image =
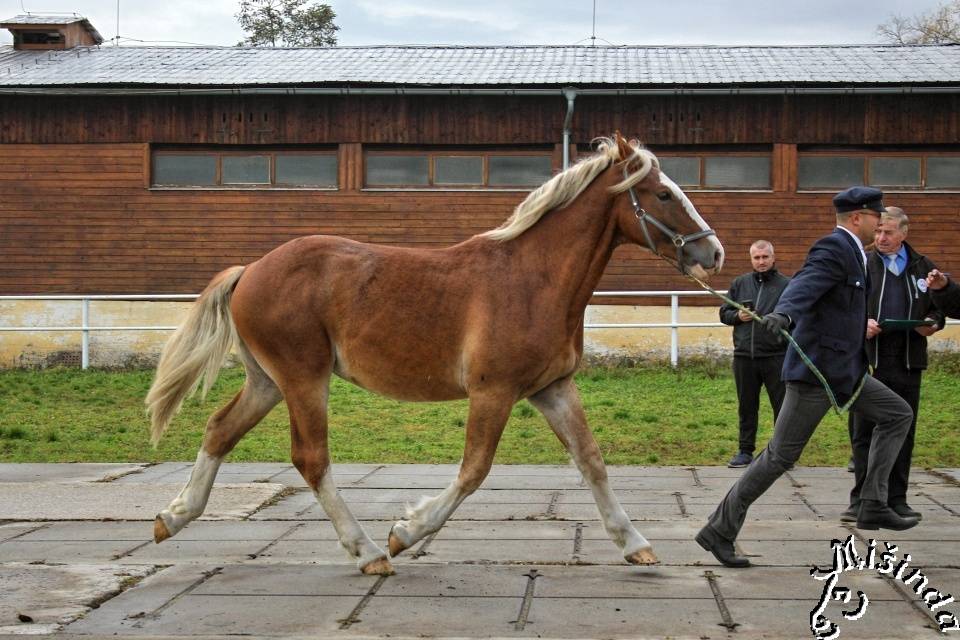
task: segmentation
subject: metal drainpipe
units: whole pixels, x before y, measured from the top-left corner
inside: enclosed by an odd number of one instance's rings
[[[570,158],[569,149],[572,120],[574,109],[574,102],[578,92],[572,88],[566,88],[563,92],[567,100],[567,110],[564,123],[563,134],[563,170],[569,169]]]

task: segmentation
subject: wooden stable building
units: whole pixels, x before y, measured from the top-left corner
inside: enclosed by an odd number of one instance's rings
[[[302,49],[107,47],[86,19],[19,16],[0,24],[14,33],[14,45],[0,47],[0,294],[198,292],[219,269],[252,261],[292,237],[320,233],[394,245],[443,247],[498,225],[529,190],[589,150],[591,139],[619,130],[649,146],[719,234],[729,256],[719,287],[750,267],[746,249],[758,237],[774,241],[781,269],[789,274],[798,268],[811,241],[833,228],[831,196],[852,183],[877,185],[912,217],[911,242],[946,268],[960,269],[960,46],[646,47],[641,46],[377,47]],[[687,289],[692,285],[638,247],[619,248],[600,285],[603,290]]]

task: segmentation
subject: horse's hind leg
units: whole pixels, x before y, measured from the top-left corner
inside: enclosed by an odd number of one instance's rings
[[[407,519],[398,521],[391,530],[388,543],[391,556],[397,555],[426,536],[440,529],[464,499],[478,489],[491,468],[495,452],[511,409],[515,401],[515,397],[503,394],[496,395],[471,396],[463,460],[457,478],[436,497],[422,499],[415,507],[408,508]]]
[[[208,420],[203,441],[188,482],[169,506],[157,515],[154,526],[154,540],[159,543],[177,533],[188,523],[202,514],[208,500],[216,474],[222,460],[234,447],[238,441],[268,413],[282,398],[279,389],[241,345],[239,349],[246,371],[246,380],[243,388],[231,401]]]
[[[528,399],[542,412],[555,433],[571,454],[578,468],[591,489],[607,533],[620,549],[628,562],[641,565],[654,564],[658,562],[650,544],[634,527],[610,488],[606,470],[600,450],[588,427],[578,392],[571,378],[565,378],[555,382]]]
[[[327,401],[329,378],[329,374],[323,379],[296,383],[295,388],[284,387],[291,423],[292,461],[314,493],[336,530],[340,543],[350,556],[355,559],[361,571],[366,574],[392,575],[394,571],[384,551],[369,538],[339,494],[332,475],[328,450],[327,431]]]

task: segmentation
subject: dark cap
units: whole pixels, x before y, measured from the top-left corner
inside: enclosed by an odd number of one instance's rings
[[[876,188],[861,186],[855,186],[840,192],[833,199],[833,203],[836,209],[837,213],[843,213],[866,209],[881,213],[886,211],[882,201],[883,195],[882,191]]]

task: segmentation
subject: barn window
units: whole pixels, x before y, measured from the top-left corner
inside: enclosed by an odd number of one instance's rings
[[[492,150],[435,150],[413,151],[371,150],[365,153],[365,186],[372,188],[422,188],[453,189],[490,188],[526,188],[538,186],[553,176],[553,160],[550,152],[507,152]]]
[[[821,187],[838,188],[863,183],[863,158],[844,156],[801,156],[798,165],[798,184],[800,189]]]
[[[798,154],[798,189],[803,190],[831,190],[859,184],[871,185],[887,190],[960,189],[960,155],[903,151],[851,151],[811,150]]]
[[[681,186],[692,186],[696,187],[700,185],[700,159],[697,157],[688,157],[681,156],[677,157],[659,157],[661,171],[674,181],[677,184]]]
[[[926,163],[926,187],[933,189],[960,189],[960,156],[928,157]]]
[[[705,156],[703,187],[762,189],[770,188],[770,158],[757,156]]]
[[[702,190],[725,190],[730,189],[753,190],[766,190],[771,188],[771,155],[767,152],[755,152],[732,150],[728,151],[720,150],[701,151],[689,148],[677,150],[673,149],[654,150],[660,163],[661,171],[681,187]]]
[[[323,189],[336,188],[338,184],[338,164],[336,152],[331,150],[267,149],[238,149],[218,147],[214,148],[162,148],[153,150],[151,184],[155,187],[182,188],[199,187],[250,188],[302,188]]]

